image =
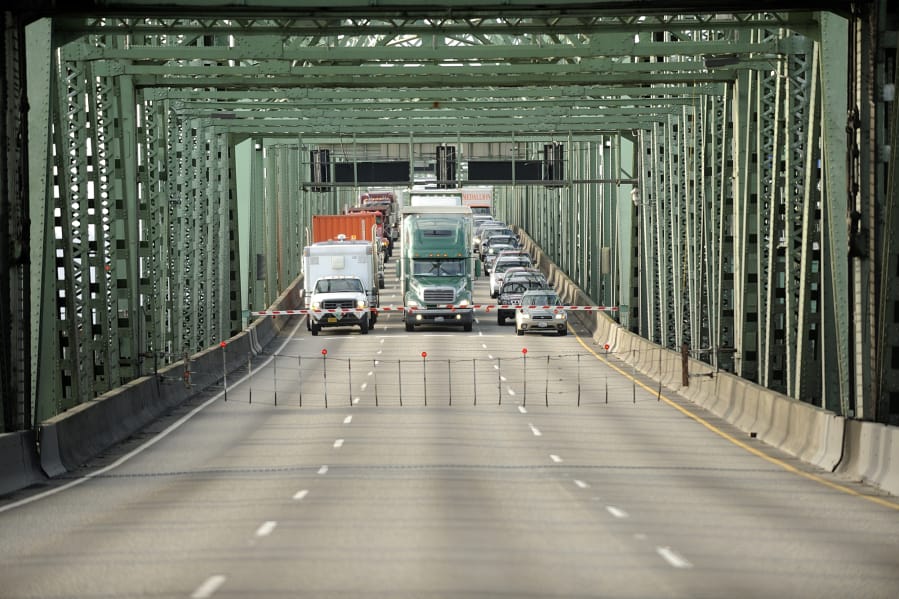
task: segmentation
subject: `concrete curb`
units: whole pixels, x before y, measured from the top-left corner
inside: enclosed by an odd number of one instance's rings
[[[0,496],[43,481],[45,478],[40,469],[39,461],[36,450],[36,445],[33,431],[23,431],[19,432],[0,434]]]

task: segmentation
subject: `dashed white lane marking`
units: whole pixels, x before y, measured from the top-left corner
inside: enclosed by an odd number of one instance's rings
[[[376,353],[378,354],[376,355],[380,355],[382,354],[382,350],[379,349]]]
[[[327,473],[328,471],[328,466],[326,465],[322,465],[318,471],[318,474],[322,475]]]
[[[361,400],[361,398],[360,397],[356,397],[353,399],[353,403],[354,405],[359,403]]]
[[[373,376],[374,372],[373,371],[369,371],[367,374],[367,376]]]
[[[527,412],[526,408],[523,406],[518,406],[518,410],[523,414],[526,414]]]
[[[362,391],[366,390],[368,383],[366,382],[361,385],[361,389]]]
[[[494,359],[493,355],[489,354],[488,355],[488,359],[492,360]]]
[[[301,501],[302,500],[308,495],[309,491],[304,489],[299,491],[295,494],[294,493],[293,499],[297,501]]]
[[[557,455],[553,454],[550,454],[550,459],[555,463],[560,463],[563,461],[561,457]]]
[[[344,443],[344,439],[336,439],[333,445],[334,449],[338,449],[342,447]]]
[[[691,568],[692,564],[668,547],[657,547],[656,549],[657,553],[673,567],[682,569]]]
[[[499,370],[499,365],[495,364],[493,365],[494,369]]]
[[[222,575],[215,575],[210,577],[191,594],[191,599],[206,599],[212,596],[222,585],[225,581],[226,577]]]
[[[534,426],[533,424],[529,423],[529,426],[534,436],[538,436],[538,437],[542,435],[541,431]]]
[[[264,537],[269,535],[273,532],[277,525],[277,521],[266,521],[256,530],[255,535],[257,537]]]
[[[585,489],[589,487],[589,484],[584,481],[575,478],[574,483],[575,485],[582,489]]]
[[[482,348],[485,349],[487,349],[487,345],[486,344],[482,344]]]
[[[352,422],[353,416],[351,415],[349,415],[344,419],[343,424],[349,424]]]
[[[504,376],[500,376],[500,380],[504,382],[508,381],[506,380],[508,379]]]
[[[612,506],[606,506],[606,510],[613,516],[620,519],[628,518],[629,516],[627,512],[616,507]]]
[[[514,390],[510,387],[508,389],[507,387],[508,394],[511,396],[515,396],[516,394]]]

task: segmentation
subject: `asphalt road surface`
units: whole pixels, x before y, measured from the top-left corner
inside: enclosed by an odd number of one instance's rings
[[[579,336],[576,324],[568,337],[515,336],[513,325],[498,326],[495,316],[481,312],[472,332],[435,328],[406,333],[399,314],[383,315],[373,331],[327,329],[313,338],[299,318],[249,373],[231,376],[226,390],[198,398],[85,468],[51,484],[0,499],[0,598],[253,597],[515,598],[562,597],[668,598],[829,597],[899,597],[899,500],[809,467],[751,438],[690,403],[656,388]],[[391,275],[383,303],[401,303]],[[490,303],[484,277],[478,281],[479,302]]]

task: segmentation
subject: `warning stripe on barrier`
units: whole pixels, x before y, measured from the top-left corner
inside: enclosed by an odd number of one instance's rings
[[[364,310],[352,309],[293,309],[286,310],[250,311],[251,316],[284,316],[313,314],[344,314],[357,313]],[[488,313],[493,310],[504,309],[518,309],[523,306],[516,304],[476,304],[468,306],[450,305],[438,305],[427,309],[432,310],[436,309],[459,310],[482,310]],[[529,308],[553,309],[557,311],[583,311],[590,312],[607,311],[616,312],[620,309],[616,306],[612,307],[600,306],[570,306],[528,305]],[[380,312],[414,312],[422,309],[402,306],[382,306],[375,308],[368,308],[367,311]]]

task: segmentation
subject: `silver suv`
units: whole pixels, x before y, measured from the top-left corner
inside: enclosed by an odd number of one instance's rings
[[[500,291],[497,303],[500,307],[497,308],[497,323],[501,326],[505,324],[507,318],[513,318],[518,307],[521,303],[521,298],[526,291],[539,290],[546,292],[554,293],[547,283],[542,274],[533,274],[526,272],[508,275]]]
[[[526,332],[554,332],[561,337],[567,334],[567,314],[565,310],[558,307],[562,304],[557,294],[550,290],[526,291],[521,297],[521,305],[515,315],[515,325],[517,335],[522,335]]]

